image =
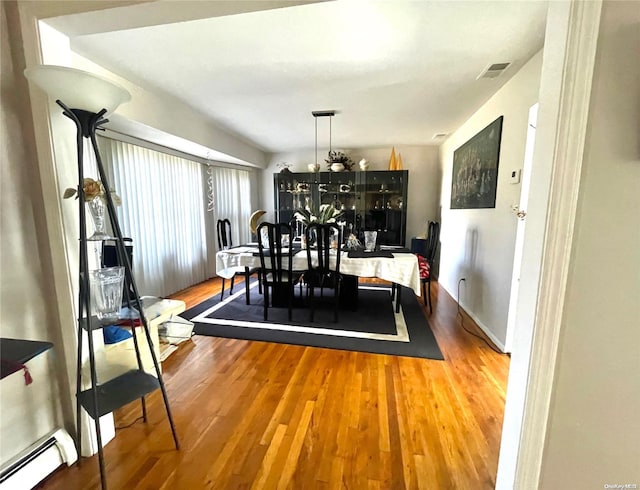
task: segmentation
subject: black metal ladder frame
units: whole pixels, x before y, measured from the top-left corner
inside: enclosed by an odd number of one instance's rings
[[[127,301],[130,312],[136,306],[141,325],[144,330],[154,366],[156,375],[162,394],[176,449],[180,447],[166,391],[148,324],[132,272],[131,264],[126,253],[121,229],[116,216],[114,204],[96,141],[96,130],[109,120],[103,118],[106,108],[97,113],[67,107],[63,102],[57,99],[56,103],[63,108],[63,114],[74,122],[77,130],[78,192],[80,235],[79,266],[79,311],[77,335],[76,428],[76,441],[80,453],[82,444],[81,431],[81,404],[79,396],[82,390],[82,378],[83,330],[87,331],[93,408],[93,415],[87,412],[94,420],[98,450],[101,484],[103,490],[107,489],[102,440],[99,419],[100,410],[98,398],[98,385],[92,332],[94,323],[91,317],[91,298],[87,247],[86,218],[84,186],[83,150],[84,138],[89,138],[96,158],[99,177],[104,189],[110,224],[115,235],[118,260],[124,265],[126,286],[133,289],[135,306],[129,297]],[[134,324],[135,319],[131,317],[131,327],[133,331],[133,339],[139,371],[144,371]],[[143,415],[143,420],[147,421],[145,394],[140,397]]]

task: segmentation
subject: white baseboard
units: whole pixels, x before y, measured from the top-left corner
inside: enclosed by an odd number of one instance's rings
[[[468,316],[472,318],[477,325],[494,344],[499,348],[501,352],[505,353],[506,349],[504,343],[499,340],[488,327],[481,322],[474,313],[469,310],[463,303],[459,303],[461,308],[463,309]]]
[[[501,352],[505,353],[507,352],[504,343],[499,340],[488,327],[481,322],[473,312],[462,303],[459,303],[460,306],[469,317],[473,319],[476,324],[493,343],[498,347]]]
[[[0,490],[21,490],[30,489],[34,487],[62,464],[72,465],[77,459],[77,452],[73,441],[67,432],[63,429],[59,429],[39,440],[3,467],[0,473]]]

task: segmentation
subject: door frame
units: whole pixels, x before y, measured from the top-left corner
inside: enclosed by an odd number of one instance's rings
[[[602,0],[588,1],[573,0],[569,2],[549,2],[539,97],[540,104],[532,170],[532,191],[530,195],[523,254],[523,271],[520,294],[533,294],[533,324],[527,329],[519,327],[514,334],[514,343],[509,375],[496,487],[501,490],[538,488],[551,407],[566,291],[587,127],[591,92],[602,6]],[[539,278],[539,284],[535,291],[522,291],[526,285],[536,284]],[[540,234],[544,237],[541,250],[535,250]],[[537,264],[535,258],[540,251],[542,256]]]
[[[528,206],[535,139],[539,103],[537,101],[529,110],[526,141],[525,146],[525,155],[521,172],[521,192],[518,205],[513,207],[513,211],[518,220],[516,229],[516,233],[511,287],[507,323],[507,328],[504,345],[506,353],[511,353],[513,348],[513,339],[515,330],[521,318],[517,315],[518,309],[518,301],[522,299],[519,295],[523,253],[526,224],[526,211]],[[525,317],[524,321],[531,320]],[[522,217],[519,213],[525,213]],[[542,243],[542,237],[538,238]]]

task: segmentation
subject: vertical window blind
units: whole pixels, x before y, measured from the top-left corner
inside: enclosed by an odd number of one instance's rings
[[[206,205],[201,164],[182,158],[127,143],[106,138],[99,138],[99,143],[110,185],[123,201],[117,212],[123,235],[133,239],[133,272],[140,295],[165,296],[207,279],[207,248],[205,218]]]
[[[251,195],[250,176],[248,171],[221,167],[214,167],[214,202],[216,219],[230,219],[233,245],[237,245],[249,242],[250,238],[249,220],[251,213]]]

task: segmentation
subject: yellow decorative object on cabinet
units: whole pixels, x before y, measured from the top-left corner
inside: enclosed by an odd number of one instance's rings
[[[389,162],[389,170],[396,170],[397,165],[395,152],[395,148],[393,146]]]
[[[403,168],[403,164],[401,156],[402,155],[398,152],[397,158],[396,161],[396,166],[394,170],[402,170]]]

